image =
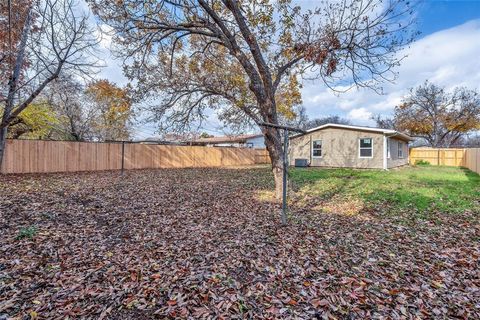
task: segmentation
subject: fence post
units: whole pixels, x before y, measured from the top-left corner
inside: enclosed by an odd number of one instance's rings
[[[480,150],[479,148],[476,148],[475,151],[475,155],[474,159],[475,163],[475,171],[480,174],[480,170],[479,165],[480,161],[479,160],[479,156],[478,154]]]
[[[123,176],[124,172],[124,161],[125,145],[125,141],[122,141],[122,152],[121,167],[121,173]]]

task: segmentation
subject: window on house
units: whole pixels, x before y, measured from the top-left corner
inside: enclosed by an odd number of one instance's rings
[[[315,157],[322,157],[322,141],[320,140],[313,140],[312,143],[312,156]]]
[[[362,158],[371,158],[373,155],[373,143],[372,138],[361,138],[359,142],[359,157]]]
[[[403,144],[402,142],[398,142],[398,158],[402,158],[404,157],[403,152]]]

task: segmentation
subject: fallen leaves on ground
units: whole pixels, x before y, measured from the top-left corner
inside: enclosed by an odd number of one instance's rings
[[[128,171],[123,176],[116,172],[11,176],[0,177],[0,318],[39,319],[90,318],[94,319],[207,318],[223,319],[246,318],[268,319],[289,318],[307,319],[374,318],[480,318],[480,231],[477,217],[444,217],[438,222],[422,221],[413,226],[400,226],[385,217],[372,214],[362,217],[334,214],[293,207],[288,227],[279,226],[279,204],[259,199],[258,192],[267,192],[272,189],[270,172],[265,168],[245,169],[193,169]]]

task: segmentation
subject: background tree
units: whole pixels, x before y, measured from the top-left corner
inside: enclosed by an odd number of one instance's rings
[[[375,115],[370,118],[376,122],[377,127],[385,129],[401,130],[397,127],[397,125],[394,119],[389,117],[385,117],[381,115]]]
[[[351,125],[351,122],[347,119],[339,117],[341,116],[336,115],[332,115],[330,116],[323,117],[319,118],[317,118],[310,120],[308,120],[303,124],[302,128],[305,130],[311,129],[320,126],[330,123],[336,124]]]
[[[341,82],[378,89],[377,83],[394,77],[393,69],[403,58],[396,52],[412,40],[408,17],[411,13],[408,1],[350,0],[327,3],[321,8],[306,10],[288,0],[275,1],[245,0],[206,0],[164,1],[121,0],[113,2],[106,0],[89,0],[95,13],[115,31],[114,41],[118,46],[117,55],[124,57],[126,75],[138,83],[138,93],[145,98],[154,98],[153,119],[178,129],[184,129],[186,124],[203,119],[207,108],[215,109],[223,120],[244,120],[260,125],[272,163],[277,196],[282,189],[282,143],[279,130],[262,126],[262,122],[279,124],[279,113],[287,111],[298,99],[288,94],[298,92],[301,78],[318,79],[332,87]]]
[[[60,77],[52,82],[45,92],[45,98],[55,111],[59,120],[54,129],[54,139],[65,140],[82,141],[91,140],[95,137],[93,128],[97,114],[96,106],[90,101],[85,92],[85,88],[82,82],[69,75],[60,75]]]
[[[107,80],[98,80],[88,85],[86,92],[95,106],[96,114],[93,126],[94,133],[99,140],[128,140],[130,136],[129,126],[132,115],[132,102],[128,95],[128,91],[117,86]]]
[[[209,134],[206,132],[202,132],[199,136],[199,138],[210,138],[215,136]]]
[[[79,75],[87,75],[93,73],[92,69],[96,64],[92,50],[98,42],[93,29],[89,28],[86,15],[77,15],[76,4],[71,0],[42,0],[38,1],[20,1],[24,7],[12,6],[13,1],[7,1],[7,10],[2,5],[2,21],[7,20],[8,59],[3,59],[1,69],[2,75],[7,75],[8,83],[1,81],[2,100],[2,114],[0,124],[0,163],[3,156],[8,127],[35,99],[47,86],[50,82],[59,77],[60,73],[73,73]],[[5,50],[3,44],[1,50]],[[8,16],[4,16],[6,11]],[[1,42],[6,41],[2,38]]]
[[[410,93],[405,97],[400,105],[395,107],[394,114],[392,119],[377,117],[377,124],[380,126],[388,126],[395,129],[405,131],[411,135],[425,140],[431,147],[449,147],[458,143],[465,134],[472,131],[480,129],[480,96],[477,91],[468,89],[463,87],[458,87],[447,93],[444,88],[426,81],[425,83],[415,88],[410,89]]]
[[[466,147],[479,148],[480,146],[480,135],[477,131],[477,133],[474,133],[470,134],[463,138],[463,143],[461,144],[459,144]]]
[[[8,134],[8,138],[16,139],[21,138],[42,139],[51,138],[52,134],[55,130],[55,128],[60,122],[60,121],[52,107],[46,102],[37,102],[31,104],[20,113],[10,124]]]

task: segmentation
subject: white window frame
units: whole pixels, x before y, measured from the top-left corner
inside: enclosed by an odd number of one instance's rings
[[[359,158],[369,158],[369,159],[373,158],[373,154],[374,150],[373,145],[374,145],[373,140],[373,138],[369,137],[363,137],[358,139],[358,152]],[[364,139],[370,139],[371,141],[371,148],[361,147],[361,140],[363,140]],[[361,156],[361,150],[364,149],[371,149],[371,156]]]
[[[404,142],[398,141],[397,150],[397,155],[399,159],[403,159],[404,158],[404,154],[403,143]]]
[[[312,158],[322,158],[323,156],[323,141],[320,139],[314,139],[316,140],[312,140],[311,148],[311,152]],[[321,147],[319,148],[314,148],[314,144],[316,141],[320,141]],[[321,156],[315,156],[314,154],[314,150],[320,150],[321,152]]]

